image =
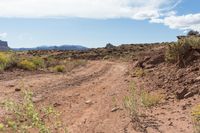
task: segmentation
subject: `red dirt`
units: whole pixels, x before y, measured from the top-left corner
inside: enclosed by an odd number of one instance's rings
[[[129,65],[126,63],[122,63],[103,61],[91,61],[84,67],[73,70],[71,73],[57,74],[53,73],[30,75],[22,75],[24,76],[3,80],[5,79],[0,79],[0,101],[11,97],[15,99],[19,99],[19,92],[14,91],[17,88],[28,88],[34,92],[34,100],[38,106],[49,105],[56,105],[56,109],[62,112],[62,119],[68,126],[69,133],[139,133],[133,129],[129,114],[123,105],[123,100],[125,96],[129,95],[130,86],[130,81],[134,80],[139,88],[142,86],[149,88],[148,84],[141,79],[137,78],[132,78],[127,75]],[[147,133],[155,133],[159,132],[166,133],[188,133],[193,132],[193,129],[190,115],[191,107],[200,102],[199,96],[197,95],[183,101],[178,101],[174,99],[166,99],[160,104],[155,107],[146,110],[147,118],[144,118]],[[0,110],[0,118],[4,116],[4,111]],[[152,126],[152,122],[157,123]],[[158,90],[151,90],[156,92]]]

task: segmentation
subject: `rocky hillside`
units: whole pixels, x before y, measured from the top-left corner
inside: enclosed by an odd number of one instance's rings
[[[3,51],[11,49],[8,47],[8,43],[5,41],[1,41],[0,39],[0,51]]]

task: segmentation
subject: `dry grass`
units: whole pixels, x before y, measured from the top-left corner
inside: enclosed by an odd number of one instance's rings
[[[134,75],[134,76],[138,77],[142,77],[145,76],[145,72],[143,68],[138,67],[136,68],[135,68],[133,73]]]
[[[18,67],[25,70],[32,70],[30,71],[35,70],[36,70],[37,67],[36,66],[34,63],[26,59],[24,60],[23,60],[18,63]]]
[[[160,102],[163,98],[163,95],[159,93],[149,93],[145,91],[142,91],[141,96],[141,101],[143,106],[147,107],[151,107],[156,105],[160,103]]]
[[[140,106],[138,99],[138,95],[136,91],[135,85],[133,82],[130,87],[130,95],[125,97],[124,100],[124,104],[125,108],[129,111],[132,118],[133,119],[138,119],[139,115],[139,107],[140,109],[139,104]]]
[[[195,133],[200,133],[200,104],[196,106],[195,106],[192,111],[193,122],[195,131]]]
[[[53,71],[58,72],[65,72],[66,70],[65,66],[63,65],[58,65],[54,67],[53,66]]]

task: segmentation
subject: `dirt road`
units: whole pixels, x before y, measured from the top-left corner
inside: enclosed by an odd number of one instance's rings
[[[126,94],[128,94],[129,87],[127,82],[129,82],[126,78],[125,74],[127,70],[127,65],[122,63],[105,62],[99,61],[90,62],[86,67],[85,67],[74,70],[71,74],[57,74],[53,73],[32,75],[5,81],[0,81],[0,101],[7,97],[18,98],[19,92],[14,91],[17,88],[25,88],[29,89],[33,91],[35,95],[33,100],[39,105],[58,105],[56,108],[63,113],[63,119],[66,123],[70,132],[75,133],[92,133],[96,132],[117,133],[124,132],[125,128],[130,121],[127,113],[123,106],[123,99]]]

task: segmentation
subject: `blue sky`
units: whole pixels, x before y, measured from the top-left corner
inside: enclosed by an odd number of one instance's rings
[[[34,47],[44,45],[46,45],[80,44],[89,47],[100,47],[105,46],[105,44],[109,42],[117,45],[127,43],[142,43],[151,42],[174,41],[176,40],[176,36],[185,32],[191,29],[200,31],[200,1],[196,0],[161,0],[158,2],[155,0],[108,0],[102,4],[102,0],[98,0],[91,4],[91,0],[25,0],[2,0],[0,3],[0,40],[8,40],[10,47],[14,48],[21,47]],[[44,3],[44,6],[40,2]]]

